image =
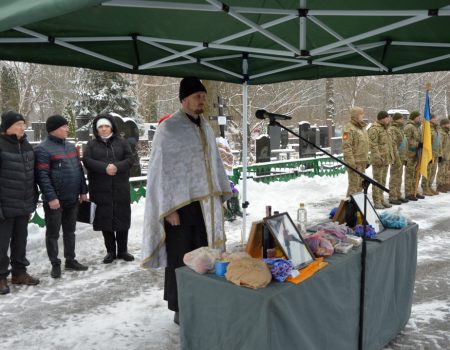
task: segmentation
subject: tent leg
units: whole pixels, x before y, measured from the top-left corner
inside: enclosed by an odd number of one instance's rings
[[[243,178],[242,183],[243,184],[242,191],[242,202],[245,203],[247,202],[247,152],[248,154],[247,146],[248,148],[247,141],[248,141],[247,134],[248,107],[248,84],[246,80],[243,84],[243,122],[242,129],[243,135],[242,158],[242,166],[243,170],[242,173]],[[246,244],[246,205],[243,205],[243,210],[242,231],[241,236],[242,244]]]

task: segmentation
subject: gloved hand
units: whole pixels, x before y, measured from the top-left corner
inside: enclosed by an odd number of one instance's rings
[[[423,142],[419,142],[418,147],[420,149],[424,148],[423,147]]]

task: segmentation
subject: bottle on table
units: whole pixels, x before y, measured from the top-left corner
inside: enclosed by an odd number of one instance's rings
[[[307,213],[304,203],[300,203],[297,212],[297,226],[299,230],[302,234],[306,233],[307,217]]]

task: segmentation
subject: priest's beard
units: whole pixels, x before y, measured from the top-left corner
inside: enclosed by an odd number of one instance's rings
[[[199,108],[195,110],[194,109],[195,115],[199,115],[203,113],[204,109],[203,111],[203,108]]]

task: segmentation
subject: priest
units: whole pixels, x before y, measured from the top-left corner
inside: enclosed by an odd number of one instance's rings
[[[183,259],[184,254],[202,246],[225,250],[225,239],[222,203],[231,197],[231,190],[217,146],[213,130],[202,116],[207,90],[197,77],[186,77],[180,82],[179,97],[182,108],[159,125],[153,140],[148,170],[142,253],[142,266],[147,267],[165,267],[164,299],[168,301],[168,309],[175,311],[174,322],[178,324],[178,298],[175,271],[176,267],[184,266]]]

